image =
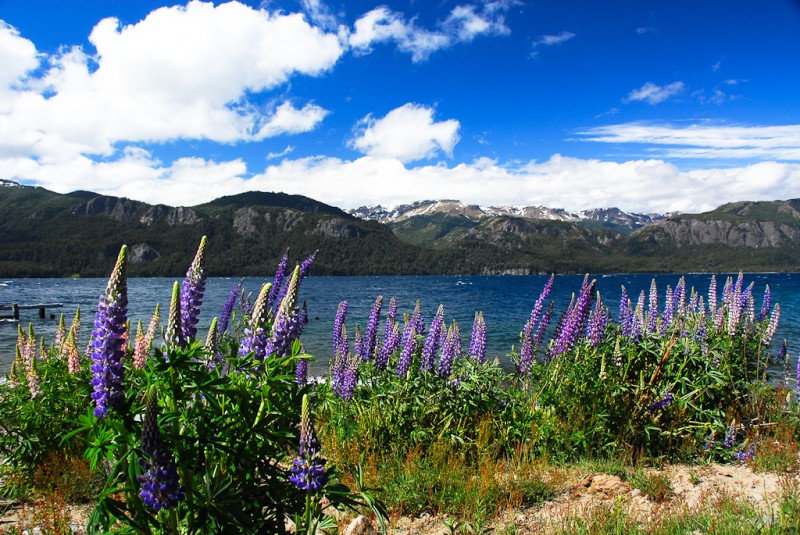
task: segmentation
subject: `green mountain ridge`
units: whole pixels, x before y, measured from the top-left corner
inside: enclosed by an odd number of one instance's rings
[[[207,274],[214,276],[269,276],[287,248],[293,263],[318,250],[313,272],[319,275],[436,274],[505,274],[597,272],[794,271],[800,264],[800,200],[731,203],[704,214],[682,214],[644,226],[632,232],[620,232],[612,226],[498,215],[476,221],[440,214],[417,216],[392,225],[358,219],[342,210],[307,197],[282,193],[248,192],[189,207],[157,205],[83,191],[61,194],[35,187],[0,187],[0,277],[106,276],[122,243],[129,244],[132,276],[182,276],[202,234],[208,236]]]

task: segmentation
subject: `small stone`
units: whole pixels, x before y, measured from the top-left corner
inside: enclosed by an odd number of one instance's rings
[[[371,521],[367,516],[360,515],[351,522],[343,532],[343,535],[377,535],[377,532],[373,526]]]
[[[637,488],[634,488],[631,492],[631,496],[634,497],[638,496],[641,494],[641,490]]]

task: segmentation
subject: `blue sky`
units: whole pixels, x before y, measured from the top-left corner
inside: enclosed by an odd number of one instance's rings
[[[573,210],[614,206],[637,212],[702,211],[730,201],[800,198],[800,2],[787,0],[755,1],[471,1],[325,2],[321,0],[175,3],[141,0],[0,0],[0,177],[63,192],[83,189],[168,205],[194,205],[225,195],[256,189],[302,194],[343,208],[445,198],[486,205],[542,205]]]

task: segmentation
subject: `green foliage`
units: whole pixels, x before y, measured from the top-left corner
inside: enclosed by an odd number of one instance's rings
[[[80,444],[73,439],[60,441],[66,425],[86,411],[86,402],[90,393],[88,363],[83,366],[77,375],[68,373],[66,360],[59,357],[55,351],[50,351],[46,359],[39,362],[38,373],[42,394],[32,398],[25,374],[17,372],[8,382],[0,384],[0,456],[3,460],[2,471],[7,481],[0,491],[13,498],[22,498],[31,494],[35,487],[34,478],[37,468],[44,466],[54,453],[69,456],[79,455]]]
[[[80,371],[70,374],[67,362],[54,348],[46,358],[37,358],[28,342],[36,337],[21,332],[18,365],[0,389],[0,432],[6,492],[48,500],[83,499],[89,491],[95,506],[86,530],[90,533],[285,533],[288,519],[306,519],[297,525],[297,533],[312,534],[333,525],[326,514],[328,508],[366,508],[381,516],[384,511],[373,491],[357,478],[357,491],[353,492],[337,480],[334,466],[326,466],[328,484],[316,489],[299,488],[289,477],[298,446],[301,400],[309,388],[298,386],[295,376],[296,362],[311,357],[302,353],[296,331],[289,355],[273,353],[257,361],[254,352],[241,355],[239,337],[258,332],[277,337],[273,324],[282,315],[296,314],[296,292],[284,300],[277,314],[263,302],[259,304],[260,323],[255,327],[247,314],[222,339],[221,346],[211,347],[179,337],[181,300],[174,294],[167,331],[169,340],[143,359],[142,367],[132,357],[134,352],[146,348],[146,344],[125,345],[123,398],[109,407],[106,417],[95,417],[92,387],[89,379],[110,381],[111,359],[104,351],[117,346],[119,333],[92,343],[99,349],[90,372],[89,360],[84,354]],[[79,468],[72,481],[64,481],[52,470],[53,459],[63,459],[64,465]],[[59,533],[64,507],[37,507]],[[97,325],[94,336],[103,337],[113,332]],[[158,484],[171,480],[172,473],[178,481],[174,488]],[[126,287],[115,279],[114,288]],[[127,332],[119,343],[128,343]],[[82,449],[85,464],[78,461]],[[112,277],[125,272],[120,267]]]

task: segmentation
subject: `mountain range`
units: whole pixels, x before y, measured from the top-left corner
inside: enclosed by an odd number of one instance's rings
[[[666,272],[795,271],[800,264],[800,200],[730,203],[703,214],[635,214],[612,208],[588,210],[576,213],[549,207],[483,207],[452,200],[426,200],[389,209],[378,206],[347,211],[303,196],[280,193],[248,192],[189,207],[156,205],[83,191],[61,194],[0,179],[0,276],[106,276],[122,243],[129,245],[131,262],[129,271],[132,276],[179,276],[184,273],[202,235],[208,235],[207,274],[268,276],[286,249],[294,262],[318,250],[313,272],[320,275],[415,274],[509,274],[591,272]]]

